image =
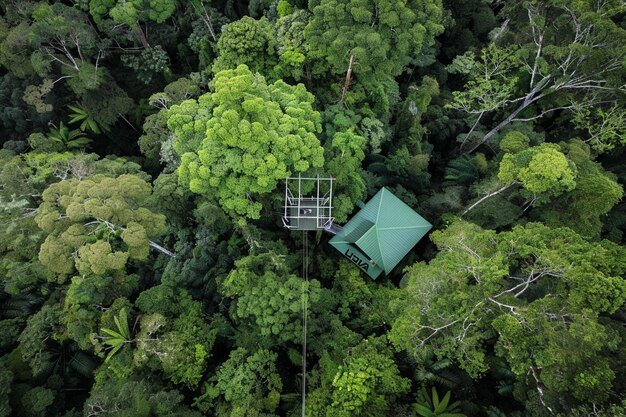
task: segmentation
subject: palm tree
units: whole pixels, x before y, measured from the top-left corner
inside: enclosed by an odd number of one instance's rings
[[[73,149],[82,148],[91,142],[91,139],[87,138],[80,130],[76,129],[71,130],[61,122],[58,130],[55,126],[51,128],[47,136],[50,139],[54,141],[62,144],[68,149]]]
[[[451,391],[447,392],[441,401],[439,400],[439,396],[435,387],[432,387],[431,391],[432,395],[428,395],[427,389],[423,386],[418,396],[418,401],[412,405],[418,414],[423,417],[466,417],[466,415],[459,412],[458,406],[460,405],[460,402],[449,403],[451,396]]]
[[[125,345],[133,342],[128,325],[127,317],[125,308],[122,308],[117,316],[114,316],[117,331],[112,329],[104,328],[100,330],[109,336],[102,336],[104,343],[111,346],[112,348],[109,352],[105,360],[105,363],[109,361],[112,356],[114,355]]]

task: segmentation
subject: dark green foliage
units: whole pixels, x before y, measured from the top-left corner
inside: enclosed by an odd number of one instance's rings
[[[0,417],[6,417],[10,416],[11,411],[11,407],[9,403],[9,396],[11,392],[11,389],[13,377],[13,373],[5,367],[4,363],[0,362]]]
[[[20,335],[18,339],[20,343],[19,354],[22,360],[27,363],[34,376],[39,376],[49,371],[53,364],[53,354],[49,347],[54,346],[54,342],[49,336],[53,334],[60,334],[59,329],[61,325],[61,309],[57,306],[53,306],[45,305],[40,311],[30,317],[27,322],[25,329]]]
[[[308,404],[310,414],[314,416],[331,416],[342,417],[352,415],[374,416],[379,415],[395,415],[396,405],[396,399],[408,392],[410,385],[409,380],[401,377],[391,355],[391,351],[384,338],[373,338],[363,340],[356,345],[351,345],[346,356],[333,358],[327,354],[323,355],[314,374],[315,389],[311,392]]]
[[[81,102],[87,112],[92,115],[95,121],[106,130],[112,127],[120,117],[126,114],[132,106],[132,101],[128,96],[126,92],[113,82],[111,80],[105,87],[101,87],[93,91],[81,96]]]
[[[301,334],[301,316],[304,303],[314,308],[315,303],[320,299],[320,283],[316,280],[305,281],[292,273],[289,263],[289,256],[281,245],[265,253],[243,257],[235,262],[235,267],[225,280],[220,284],[220,291],[224,296],[234,298],[234,302],[231,306],[231,317],[244,323],[250,323],[260,340],[267,340],[267,345],[272,345],[277,342],[282,343],[288,341],[297,342]]]
[[[167,390],[147,381],[119,380],[103,380],[95,384],[90,396],[85,403],[83,412],[87,415],[94,412],[104,416],[147,416],[164,417],[174,415],[184,417],[198,417],[202,414],[193,411],[181,404],[184,396],[176,390]]]
[[[252,72],[258,72],[269,79],[273,79],[273,68],[276,63],[276,50],[273,27],[266,18],[256,20],[249,17],[245,17],[240,20],[229,24],[221,35],[217,44],[218,57],[211,70],[215,73],[223,70],[234,69],[239,65],[246,64]]]
[[[617,417],[626,415],[626,270],[624,181],[626,9],[622,1],[350,0],[3,0],[0,7],[0,416],[222,417],[475,416],[498,417]],[[385,186],[435,226],[389,274],[372,281],[352,262],[328,246],[329,233],[291,231],[282,227],[285,176],[333,176],[332,214],[336,226],[345,225],[359,204]]]
[[[455,159],[451,160],[449,164],[446,168],[446,174],[444,178],[445,183],[452,185],[468,185],[479,179],[481,171],[477,157],[473,157],[468,155],[463,155]]]
[[[623,188],[611,173],[605,171],[600,164],[596,163],[591,159],[589,147],[578,139],[565,146],[567,147],[569,156],[576,165],[578,173],[576,189],[563,195],[551,204],[538,210],[538,216],[552,226],[568,226],[584,236],[594,238],[598,237],[602,226],[602,217],[608,213],[621,199],[623,195]]]
[[[28,81],[18,79],[11,73],[7,73],[0,78],[0,124],[3,134],[0,140],[3,144],[7,140],[25,139],[31,131],[43,129],[49,119],[49,115],[44,113],[39,113],[33,107],[26,104],[23,99],[26,90],[30,84]]]
[[[142,50],[140,54],[124,55],[121,59],[124,64],[133,70],[136,75],[137,79],[146,84],[150,84],[155,75],[164,74],[168,72],[169,59],[167,54],[160,45]]]
[[[412,405],[419,416],[426,417],[466,417],[465,414],[460,413],[458,407],[461,402],[450,402],[451,396],[451,391],[449,391],[440,399],[439,395],[435,387],[431,387],[431,394],[429,394],[424,386],[419,393],[418,401]]]
[[[22,396],[21,403],[25,415],[35,417],[43,417],[47,415],[46,411],[52,404],[54,400],[54,394],[52,390],[41,387],[36,387],[29,390]]]
[[[33,70],[30,60],[30,54],[28,38],[28,34],[29,28],[27,23],[23,22],[16,26],[9,29],[3,19],[2,24],[2,41],[0,44],[0,63],[9,70],[12,75],[21,78],[25,78],[33,74]]]
[[[621,356],[617,344],[623,333],[613,322],[601,316],[614,314],[626,301],[626,287],[621,277],[625,267],[621,253],[625,249],[606,241],[598,243],[587,242],[570,229],[550,229],[540,224],[531,224],[498,234],[480,229],[474,225],[457,221],[444,231],[438,231],[433,234],[434,241],[443,251],[427,265],[423,263],[416,264],[409,273],[408,298],[403,304],[397,302],[396,308],[404,308],[394,325],[391,338],[398,347],[409,349],[419,360],[431,353],[457,361],[464,370],[474,376],[486,372],[489,366],[485,347],[496,337],[495,354],[506,359],[520,384],[534,384],[534,378],[540,378],[543,388],[540,400],[554,408],[566,408],[570,406],[563,398],[571,398],[584,402],[592,397],[607,399],[612,382],[620,380],[607,362]],[[439,274],[447,275],[447,280],[436,279]],[[563,318],[569,325],[565,327],[558,324]]]
[[[275,410],[280,400],[280,392],[282,385],[280,377],[276,371],[275,362],[278,356],[274,352],[263,349],[251,353],[242,348],[231,351],[230,358],[219,367],[216,374],[210,378],[205,388],[205,394],[195,400],[195,405],[204,412],[214,409],[217,415],[261,415],[265,411],[270,413]]]
[[[324,65],[317,68],[330,68],[331,73],[340,74],[345,73],[351,54],[356,56],[359,64],[355,67],[354,72],[357,77],[364,80],[387,75],[398,76],[406,65],[413,62],[424,48],[432,44],[434,36],[444,30],[440,23],[441,3],[436,1],[420,2],[405,1],[393,4],[375,1],[347,1],[323,0],[311,2],[309,7],[313,15],[304,33],[313,57],[325,60]]]

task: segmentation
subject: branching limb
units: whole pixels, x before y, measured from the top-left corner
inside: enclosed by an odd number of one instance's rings
[[[503,192],[515,185],[517,185],[519,182],[516,180],[511,183],[502,187],[501,188],[497,190],[487,194],[481,198],[469,207],[463,212],[461,216],[463,216],[487,199]]]
[[[107,226],[110,230],[119,230],[126,231],[127,228],[120,226],[114,224],[110,222],[103,219],[96,219],[96,220],[86,223],[82,226],[103,225]],[[149,239],[149,246],[166,255],[170,257],[176,257],[175,253],[172,252],[160,245],[156,243]]]

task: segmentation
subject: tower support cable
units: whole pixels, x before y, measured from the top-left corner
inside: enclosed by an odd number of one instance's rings
[[[307,360],[307,327],[308,305],[308,297],[309,293],[308,282],[309,284],[308,275],[309,254],[308,241],[308,231],[304,230],[303,233],[303,276],[304,280],[302,298],[302,413],[302,417],[306,417],[306,382]]]

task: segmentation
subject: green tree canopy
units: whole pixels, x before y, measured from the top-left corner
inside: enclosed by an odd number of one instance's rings
[[[202,411],[214,410],[216,416],[257,416],[270,415],[277,408],[282,387],[282,382],[275,365],[277,354],[264,348],[252,353],[243,348],[239,348],[232,351],[227,361],[220,366],[215,374],[205,386],[206,394],[196,399],[196,404]]]
[[[320,129],[320,114],[312,109],[313,97],[303,85],[291,86],[280,80],[268,85],[262,76],[253,74],[244,64],[233,70],[219,71],[214,80],[214,92],[203,95],[197,100],[189,100],[171,108],[168,125],[177,137],[173,147],[181,157],[181,164],[178,170],[180,182],[197,194],[216,195],[225,211],[237,217],[259,219],[262,203],[249,200],[254,196],[273,192],[279,181],[297,172],[303,172],[323,166],[323,151],[315,135]]]
[[[30,45],[33,50],[31,61],[37,75],[52,77],[58,80],[68,78],[68,84],[76,94],[82,95],[86,91],[94,90],[104,83],[108,72],[102,65],[98,66],[96,62],[100,59],[103,45],[99,41],[95,29],[91,26],[86,17],[80,10],[58,3],[51,5],[43,4],[37,8],[34,14],[34,21],[31,26],[29,36]]]
[[[108,15],[116,24],[124,24],[136,30],[138,37],[144,48],[150,48],[146,35],[140,24],[142,22],[154,22],[161,23],[171,16],[175,9],[176,5],[176,0],[87,0],[90,13],[98,25],[102,26],[103,21]]]
[[[84,404],[83,410],[85,415],[95,413],[109,417],[124,415],[165,417],[174,415],[182,417],[200,417],[201,413],[192,410],[184,404],[184,396],[176,390],[166,390],[153,381],[109,378],[100,378],[91,391],[90,395]]]
[[[114,178],[98,175],[81,181],[73,178],[53,184],[44,191],[36,219],[38,226],[48,235],[39,252],[39,259],[51,271],[59,275],[61,279],[76,269],[82,274],[103,274],[108,271],[117,270],[124,270],[128,259],[145,260],[148,256],[149,246],[156,246],[150,239],[165,232],[165,217],[141,206],[152,193],[151,185],[137,176],[127,174]]]
[[[317,387],[311,391],[307,406],[307,413],[313,416],[340,417],[346,417],[355,415],[366,416],[396,415],[395,404],[397,399],[408,392],[410,387],[409,380],[400,376],[399,370],[394,362],[392,350],[384,337],[373,337],[363,340],[355,346],[351,347],[347,356],[334,360],[327,352],[323,355],[314,374],[313,380]]]
[[[414,63],[424,48],[433,45],[435,36],[443,31],[442,20],[442,3],[438,0],[419,1],[407,0],[392,2],[373,0],[316,0],[309,3],[309,8],[313,15],[304,32],[311,56],[325,61],[324,68],[329,67],[331,74],[344,74],[347,70],[351,55],[355,55],[356,61],[353,71],[357,78],[372,79],[399,75],[407,64]]]
[[[583,236],[590,238],[597,238],[602,228],[602,219],[622,198],[624,193],[623,186],[619,184],[613,174],[604,170],[600,164],[592,161],[589,146],[580,140],[574,140],[564,146],[567,151],[567,157],[575,163],[577,168],[576,188],[551,200],[550,204],[544,205],[537,209],[537,216],[551,226],[571,228]]]
[[[357,200],[364,198],[366,186],[362,175],[363,171],[360,165],[365,157],[364,149],[366,142],[365,138],[356,134],[351,131],[339,132],[335,134],[331,141],[326,143],[331,145],[327,148],[327,157],[326,167],[328,174],[335,178],[335,187],[333,199],[333,215],[338,222],[346,222],[348,216],[353,210]]]
[[[283,342],[289,341],[297,342],[301,339],[302,325],[301,317],[304,303],[310,306],[318,301],[320,297],[320,283],[316,280],[312,279],[307,282],[290,272],[290,268],[285,249],[283,246],[280,250],[269,250],[268,252],[241,258],[235,262],[235,267],[221,285],[220,290],[222,294],[235,300],[231,308],[231,317],[245,322],[249,321],[252,326],[264,340]]]
[[[621,277],[626,271],[624,248],[607,241],[590,243],[568,228],[551,229],[543,225],[530,223],[524,227],[518,226],[508,232],[495,233],[461,221],[456,221],[445,230],[435,232],[430,236],[441,252],[429,263],[417,263],[409,270],[405,299],[394,302],[400,317],[395,321],[390,337],[399,348],[407,349],[419,358],[434,353],[437,357],[452,359],[473,376],[478,377],[488,370],[488,346],[495,343],[496,354],[506,359],[521,385],[527,384],[531,390],[539,390],[541,401],[554,409],[568,409],[568,399],[581,401],[607,398],[617,377],[611,362],[619,359],[617,343],[625,334],[608,318],[626,302],[626,283]]]
[[[544,196],[557,195],[565,191],[570,191],[575,188],[576,167],[561,151],[558,145],[545,143],[538,146],[525,149],[514,154],[505,153],[501,162],[498,177],[503,183],[508,184],[515,182],[521,183],[522,187],[532,195],[543,194]]]
[[[624,92],[623,60],[626,55],[626,30],[617,23],[617,16],[624,11],[624,6],[617,1],[596,2],[583,0],[567,5],[558,0],[507,3],[500,14],[506,19],[504,26],[493,33],[494,41],[478,53],[471,51],[458,57],[449,69],[469,75],[464,88],[456,92],[450,106],[473,116],[471,130],[460,137],[468,149],[472,150],[496,136],[501,129],[514,122],[538,121],[563,111],[573,113],[576,124],[589,132],[589,142],[599,151],[608,150],[621,141],[620,134],[624,128],[624,113],[620,111],[620,97]],[[493,116],[493,124],[485,121]]]
[[[274,67],[277,63],[276,46],[274,27],[265,17],[258,20],[246,16],[241,19],[227,25],[217,43],[218,57],[211,68],[215,74],[223,70],[234,69],[243,64],[247,65],[252,72],[257,72],[269,78],[274,78]]]
[[[140,320],[140,330],[136,336],[137,348],[134,352],[134,364],[162,369],[166,376],[175,383],[184,384],[190,387],[196,387],[202,378],[215,340],[216,330],[210,328],[204,317],[201,303],[192,300],[186,292],[180,293],[163,285],[159,285],[143,292],[136,301],[143,314]]]

